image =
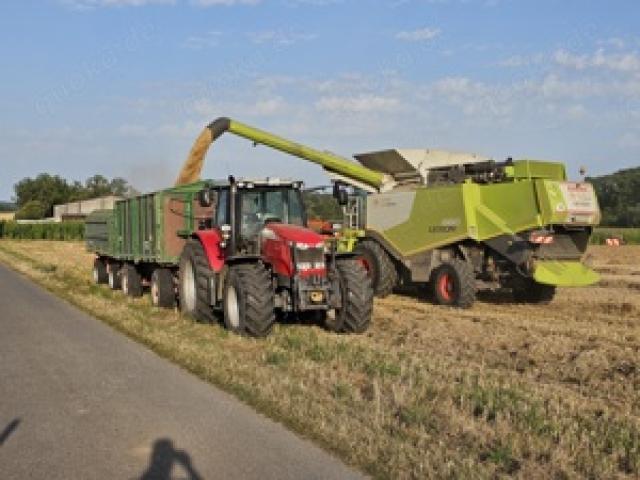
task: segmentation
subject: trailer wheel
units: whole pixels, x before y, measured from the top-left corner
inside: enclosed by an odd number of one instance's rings
[[[258,337],[263,337],[269,334],[275,321],[274,298],[272,279],[266,269],[260,263],[245,263],[231,266],[226,281],[224,291],[224,321],[226,328],[238,334]]]
[[[142,288],[142,279],[134,264],[127,263],[122,267],[121,274],[121,284],[123,293],[128,296],[136,298],[142,296],[143,291]]]
[[[382,298],[389,295],[398,282],[398,275],[397,270],[389,254],[374,240],[362,240],[356,246],[354,252],[370,276],[375,295]]]
[[[548,304],[553,300],[556,292],[556,286],[543,284],[537,282],[533,280],[528,280],[524,285],[515,287],[513,288],[512,292],[514,300],[519,303]]]
[[[109,280],[109,276],[107,270],[107,265],[105,260],[100,257],[96,257],[94,261],[93,270],[93,279],[96,284],[106,284]]]
[[[108,281],[109,287],[113,290],[117,290],[121,289],[121,268],[118,263],[110,262],[108,265]]]
[[[208,281],[208,277],[213,274],[211,269],[202,244],[197,240],[189,240],[184,247],[180,260],[179,267],[179,298],[180,310],[184,313],[191,316],[197,321],[203,323],[214,323],[216,319],[213,309],[209,303]]]
[[[470,263],[458,258],[445,262],[434,270],[431,276],[430,282],[434,298],[437,304],[457,307],[462,308],[468,308],[474,303],[476,295],[475,278],[474,271]]]
[[[338,260],[336,265],[338,273],[342,303],[342,308],[327,311],[325,325],[332,331],[343,333],[361,333],[367,330],[371,322],[373,306],[373,290],[370,277],[360,261],[353,259]]]
[[[153,271],[151,278],[151,284],[150,289],[152,304],[157,307],[166,308],[170,308],[174,306],[176,298],[174,284],[173,274],[171,270],[166,268],[158,268]]]

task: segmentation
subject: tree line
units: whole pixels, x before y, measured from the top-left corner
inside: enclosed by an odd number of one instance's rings
[[[640,167],[636,167],[618,171],[612,174],[595,177],[587,177],[586,180],[593,183],[602,213],[601,225],[615,227],[640,227]]]
[[[57,175],[53,175],[42,173],[33,178],[24,178],[14,185],[16,212],[16,219],[41,219],[53,216],[53,206],[60,204],[111,195],[124,196],[130,196],[138,193],[128,183],[125,179],[118,177],[111,179],[99,174],[89,177],[85,182],[75,181],[69,181]]]

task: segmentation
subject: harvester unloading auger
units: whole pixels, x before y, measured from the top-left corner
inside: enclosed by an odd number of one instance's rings
[[[206,155],[211,144],[225,132],[231,133],[249,140],[257,144],[263,144],[270,147],[307,160],[320,165],[328,171],[357,183],[382,191],[392,188],[395,182],[386,174],[368,169],[346,159],[329,152],[323,152],[280,137],[228,118],[222,117],[210,123],[198,136],[184,164],[176,181],[176,186],[191,183],[199,180]]]
[[[321,165],[328,171],[336,185],[334,192],[345,208],[345,222],[340,238],[342,249],[355,252],[368,270],[377,294],[384,297],[400,284],[426,285],[437,303],[468,308],[473,303],[478,289],[509,288],[517,302],[550,302],[557,286],[586,286],[598,281],[597,274],[581,263],[593,227],[599,223],[600,213],[594,190],[589,183],[567,181],[565,167],[562,163],[524,160],[498,162],[476,155],[433,150],[394,149],[354,156],[362,166],[334,154],[313,149],[227,118],[220,118],[210,124],[198,138],[178,179],[178,184],[197,180],[209,145],[226,131],[236,135]],[[340,185],[354,186],[353,194],[346,198]]]

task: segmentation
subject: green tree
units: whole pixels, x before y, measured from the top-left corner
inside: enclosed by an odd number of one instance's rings
[[[102,175],[94,175],[88,178],[84,183],[77,181],[70,182],[58,176],[43,173],[33,178],[25,178],[14,185],[15,197],[18,208],[21,208],[31,201],[39,201],[45,210],[44,216],[52,216],[54,205],[109,195],[130,196],[135,190],[123,178],[115,178],[111,180]]]
[[[33,220],[40,219],[44,218],[46,213],[46,209],[45,205],[41,202],[37,200],[30,200],[21,207],[15,214],[15,218],[19,220]]]
[[[51,215],[53,205],[68,202],[71,192],[71,190],[66,180],[56,175],[54,176],[45,173],[41,173],[35,178],[26,178],[17,183],[14,187],[16,202],[20,209],[26,205],[30,201],[38,201],[43,207],[45,211],[45,215]]]
[[[628,227],[635,227],[640,226],[640,167],[622,170],[611,174],[598,177],[588,178],[586,180],[592,182],[596,191],[603,216],[601,224],[605,226]]]

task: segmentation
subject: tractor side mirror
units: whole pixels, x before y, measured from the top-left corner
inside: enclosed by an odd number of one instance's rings
[[[207,208],[212,206],[216,202],[217,192],[209,188],[201,190],[198,194],[198,199],[201,207]]]
[[[338,204],[342,206],[347,205],[348,201],[348,192],[337,183],[334,183],[333,192],[333,196],[336,200]]]

